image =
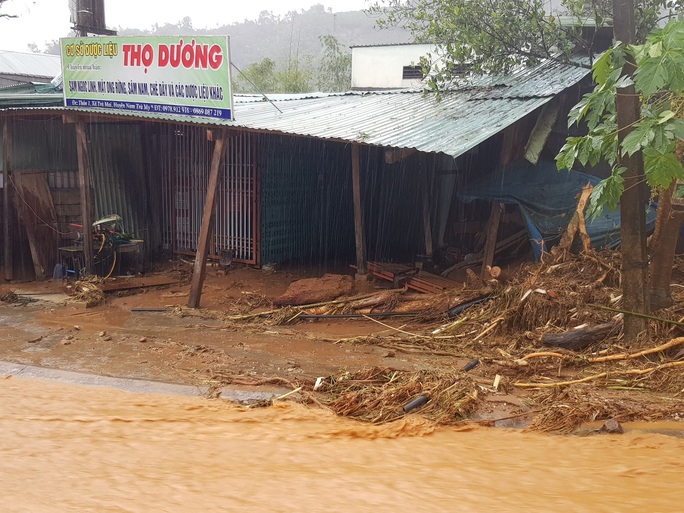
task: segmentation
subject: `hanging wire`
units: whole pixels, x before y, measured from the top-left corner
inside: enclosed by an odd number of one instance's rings
[[[264,92],[260,91],[258,87],[233,63],[231,63],[231,66],[236,69],[240,75],[252,85],[256,91],[262,95],[272,106],[282,114],[282,111],[268,98]]]

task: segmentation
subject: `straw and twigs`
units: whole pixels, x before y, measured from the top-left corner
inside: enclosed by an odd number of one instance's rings
[[[470,378],[462,373],[452,372],[442,373],[431,371],[408,372],[387,368],[373,368],[361,372],[334,377],[320,390],[334,398],[325,404],[337,414],[377,424],[399,419],[412,412],[404,409],[414,399],[424,396],[424,403],[418,410],[421,416],[441,424],[452,424],[462,421],[475,407],[478,401],[476,386]]]

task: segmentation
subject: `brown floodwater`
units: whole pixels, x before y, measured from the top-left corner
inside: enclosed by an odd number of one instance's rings
[[[488,428],[434,429],[417,417],[382,426],[369,426],[297,405],[283,403],[267,409],[244,409],[219,400],[157,394],[146,394],[14,377],[0,380],[0,492],[2,511],[39,513],[58,512],[377,512],[682,512],[684,495],[681,484],[684,461],[684,439],[636,432],[580,438],[552,436]]]

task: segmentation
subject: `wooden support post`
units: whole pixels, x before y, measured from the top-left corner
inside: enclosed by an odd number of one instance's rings
[[[433,245],[431,219],[431,207],[430,202],[431,196],[432,174],[425,172],[425,167],[423,163],[421,163],[421,176],[425,175],[423,183],[423,196],[422,201],[423,205],[423,223],[425,242],[425,247],[426,255],[432,258],[434,249]]]
[[[83,227],[83,248],[84,262],[86,273],[90,275],[94,273],[93,256],[93,243],[91,235],[92,220],[91,215],[93,203],[90,180],[90,165],[86,132],[84,123],[78,120],[75,124],[77,143],[78,164],[79,172],[79,180],[81,211],[81,216]]]
[[[354,214],[357,276],[367,276],[366,250],[363,209],[361,189],[360,172],[360,145],[352,142],[352,176],[353,198]]]
[[[10,181],[12,162],[12,143],[10,125],[10,118],[5,117],[3,124],[3,224],[3,256],[4,280],[13,280],[12,239],[12,208],[11,210],[12,199],[10,185]]]
[[[490,217],[487,228],[487,235],[485,245],[483,252],[483,260],[480,278],[484,282],[488,276],[487,271],[487,266],[491,266],[493,263],[495,252],[499,226],[503,208],[503,204],[496,202],[492,205]]]
[[[198,308],[200,304],[201,293],[206,271],[206,266],[211,234],[212,219],[214,212],[215,198],[218,185],[219,172],[225,151],[227,134],[225,129],[223,129],[215,143],[210,171],[209,180],[203,214],[202,221],[194,264],[188,304],[188,308]]]

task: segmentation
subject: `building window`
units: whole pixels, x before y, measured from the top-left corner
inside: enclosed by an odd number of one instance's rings
[[[421,66],[403,66],[403,80],[422,80],[424,77]]]
[[[452,76],[459,77],[469,74],[472,70],[472,64],[464,63],[459,63],[457,64],[455,63],[450,66],[449,70]]]

